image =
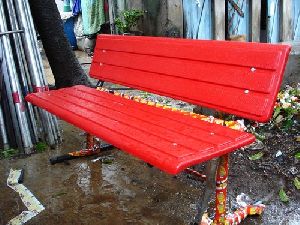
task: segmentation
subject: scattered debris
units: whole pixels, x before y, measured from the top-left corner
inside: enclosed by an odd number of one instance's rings
[[[276,158],[282,156],[283,155],[282,151],[279,150],[276,154],[275,156]]]
[[[261,141],[257,139],[255,142],[247,146],[246,145],[246,149],[253,150],[261,150],[265,147],[262,141]]]
[[[45,209],[44,207],[27,188],[22,184],[20,184],[22,181],[23,174],[23,170],[15,170],[11,169],[10,172],[9,176],[7,180],[7,186],[9,187],[18,193],[22,201],[26,207],[27,207],[28,211],[24,211],[20,214],[14,218],[9,221],[7,225],[21,225],[25,223],[31,219],[36,216],[42,211]]]
[[[278,95],[273,116],[272,123],[276,126],[282,129],[290,129],[296,122],[297,124],[297,120],[295,120],[296,116],[299,115],[300,111],[300,85],[299,83],[296,87],[292,87],[287,85],[284,90],[280,91]]]
[[[291,167],[289,171],[292,175],[295,175],[299,172],[297,168],[295,167]]]

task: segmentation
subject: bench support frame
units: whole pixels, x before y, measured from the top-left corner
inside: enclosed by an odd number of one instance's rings
[[[214,223],[219,224],[224,224],[226,219],[226,205],[227,193],[228,181],[229,161],[229,154],[223,155],[225,156],[220,157],[220,159],[217,171],[216,180],[216,191],[215,195],[216,207]]]
[[[196,222],[193,224],[206,225],[234,225],[239,224],[249,215],[261,215],[265,207],[263,204],[259,203],[252,205],[245,205],[238,209],[233,213],[228,214],[226,209],[227,197],[228,180],[229,164],[229,154],[225,154],[217,159],[214,159],[208,162],[205,169],[205,174],[207,175],[206,182],[206,188],[205,192],[202,197],[201,201],[197,207],[197,214],[194,221],[199,221],[201,222]],[[215,187],[215,215],[214,219],[212,223],[208,223],[207,219],[203,216],[205,211],[208,207],[209,201],[214,191]]]

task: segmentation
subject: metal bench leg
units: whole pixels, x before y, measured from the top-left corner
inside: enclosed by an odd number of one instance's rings
[[[204,174],[206,174],[206,189],[204,195],[203,195],[201,200],[197,206],[197,214],[194,219],[194,225],[198,225],[200,220],[200,224],[205,211],[208,207],[208,204],[211,197],[215,189],[215,185],[216,171],[219,163],[219,159],[214,159],[209,161],[208,161],[206,166],[205,169]]]
[[[244,219],[249,215],[258,215],[262,214],[263,210],[266,207],[262,204],[246,205],[237,209],[234,213],[228,214],[226,208],[227,191],[228,185],[228,181],[229,159],[229,154],[220,157],[220,162],[217,170],[216,183],[216,199],[215,216],[214,220],[213,225],[236,225],[241,223],[243,219]]]
[[[226,207],[227,191],[228,179],[229,159],[229,153],[225,155],[220,157],[220,161],[218,166],[216,180],[216,200],[215,198],[216,203],[215,216],[214,223],[219,225],[220,224],[225,224],[226,216]]]

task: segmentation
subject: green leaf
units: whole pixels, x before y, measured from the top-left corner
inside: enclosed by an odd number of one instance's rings
[[[279,192],[279,196],[281,201],[285,203],[289,201],[289,198],[283,189],[282,187]]]
[[[0,152],[0,157],[6,158],[10,158],[18,154],[18,150],[16,149],[5,149],[7,150],[2,150],[4,151]]]
[[[299,160],[300,160],[300,152],[299,152],[295,154],[295,158]]]
[[[256,132],[254,132],[254,134],[256,138],[257,139],[261,141],[264,141],[266,138],[264,134],[260,134]]]
[[[38,142],[35,147],[37,152],[42,152],[46,150],[48,146],[46,146],[48,145],[42,142]]]
[[[274,112],[273,117],[274,118],[275,118],[279,115],[281,111],[281,107],[277,107]]]
[[[292,127],[293,123],[294,122],[290,119],[286,119],[288,120],[284,121],[283,125],[284,129],[288,130],[289,129]]]
[[[300,180],[296,177],[294,180],[294,184],[298,191],[299,189],[300,191]]]
[[[258,152],[260,153],[257,153],[248,157],[251,161],[258,160],[262,158],[264,154],[263,152]]]

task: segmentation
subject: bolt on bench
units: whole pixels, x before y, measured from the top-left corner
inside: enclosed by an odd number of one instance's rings
[[[90,71],[91,76],[100,80],[111,82],[165,96],[210,108],[260,122],[267,122],[271,117],[276,97],[279,89],[290,50],[289,46],[268,44],[219,41],[207,41],[146,37],[99,35],[97,41],[94,56]],[[255,141],[255,137],[250,133],[234,130],[221,125],[200,120],[180,112],[149,105],[84,86],[75,86],[58,90],[28,94],[26,100],[56,115],[62,119],[112,144],[118,148],[170,174],[177,174],[194,165],[208,161],[205,170],[207,177],[207,190],[198,206],[198,211],[195,221],[199,224],[213,190],[212,186],[216,184],[216,213],[213,224],[236,224],[248,214],[262,213],[253,206],[245,207],[231,216],[226,214],[226,200],[228,169],[228,154]]]

